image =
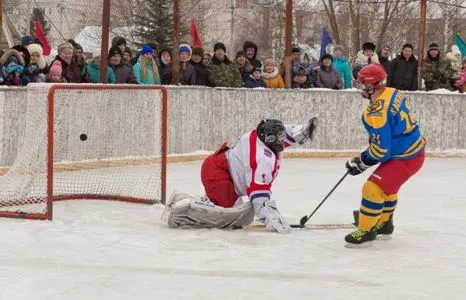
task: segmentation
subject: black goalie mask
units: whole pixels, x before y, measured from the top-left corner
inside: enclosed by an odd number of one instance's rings
[[[284,124],[280,120],[270,119],[265,119],[260,122],[257,127],[257,135],[262,142],[272,151],[277,154],[285,149],[283,145],[285,138],[286,134]]]

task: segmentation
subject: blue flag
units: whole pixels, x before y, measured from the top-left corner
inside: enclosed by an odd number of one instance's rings
[[[454,35],[454,42],[459,48],[461,52],[461,56],[463,57],[466,56],[466,44],[460,36],[456,33]]]
[[[320,60],[325,53],[326,55],[326,48],[329,44],[333,43],[332,39],[329,34],[326,26],[324,26],[322,32],[322,39],[321,43],[320,58],[319,58]]]

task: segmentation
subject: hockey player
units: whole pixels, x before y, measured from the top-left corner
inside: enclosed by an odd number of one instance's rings
[[[403,184],[422,167],[424,160],[424,149],[427,142],[420,132],[418,124],[410,111],[410,103],[403,93],[396,89],[385,87],[386,74],[384,69],[379,64],[371,64],[361,69],[358,74],[358,81],[362,85],[363,97],[370,99],[370,103],[363,111],[362,121],[369,134],[369,147],[358,156],[347,161],[346,166],[350,175],[359,175],[372,165],[380,164],[368,179],[362,189],[362,199],[359,212],[358,229],[345,237],[348,247],[367,246],[378,237],[388,239],[394,229],[392,219],[398,197],[397,192]]]
[[[255,216],[266,225],[267,230],[283,233],[289,232],[291,228],[278,211],[276,203],[271,197],[272,184],[279,171],[283,149],[296,143],[302,144],[307,140],[312,140],[317,126],[317,118],[313,117],[306,125],[284,125],[280,120],[268,119],[261,121],[255,129],[241,136],[235,145],[230,148],[226,142],[213,154],[206,158],[202,165],[201,172],[201,179],[207,196],[200,198],[174,192],[167,204],[161,219],[171,228],[187,225],[204,228],[240,228],[253,222]],[[243,202],[241,196],[247,196],[250,201]]]

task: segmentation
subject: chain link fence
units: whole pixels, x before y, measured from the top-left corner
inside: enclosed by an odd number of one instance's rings
[[[350,0],[333,1],[334,21],[328,5],[331,1],[293,0],[293,44],[298,44],[314,58],[319,59],[322,28],[327,25],[334,41],[344,46],[347,50],[346,55],[351,58],[364,41],[370,40],[381,46],[388,43],[397,53],[403,43],[410,42],[416,45],[418,40],[419,8],[418,1],[385,0],[372,1],[368,4],[359,4],[358,15],[354,15],[349,6]],[[285,16],[286,0],[180,0],[181,32],[180,42],[191,44],[192,40],[188,33],[191,20],[196,20],[204,49],[212,54],[215,42],[223,42],[227,49],[227,55],[233,59],[236,52],[242,50],[245,41],[253,41],[258,47],[258,58],[262,61],[267,58],[272,58],[279,63],[283,57],[285,46]],[[82,45],[85,52],[92,53],[100,49],[103,0],[4,0],[2,48],[8,48],[6,34],[15,43],[19,43],[22,36],[31,34],[31,22],[38,18],[43,22],[52,48],[69,39],[73,39]],[[136,0],[118,1],[112,0],[111,4],[110,37],[123,36],[127,41],[129,46],[136,50],[142,43],[150,42],[171,47],[173,26],[173,1],[165,0]],[[443,5],[441,1],[436,1],[437,5],[429,10],[426,37],[426,42],[437,41],[446,51],[451,44],[452,32],[466,33],[465,11],[461,0],[451,0]],[[387,7],[391,9],[388,16],[392,19],[384,19]],[[154,37],[141,34],[152,30]]]

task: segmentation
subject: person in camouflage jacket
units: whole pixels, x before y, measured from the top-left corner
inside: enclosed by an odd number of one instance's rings
[[[430,44],[427,52],[427,56],[424,61],[422,68],[422,78],[424,79],[426,90],[427,91],[443,88],[447,89],[451,89],[451,86],[449,80],[452,76],[450,67],[448,69],[448,63],[444,59],[440,57],[440,51],[437,43]]]
[[[242,86],[242,80],[241,75],[239,71],[236,67],[234,63],[225,55],[226,49],[223,43],[216,43],[214,46],[214,55],[211,60],[207,67],[208,77],[209,86],[214,87],[238,87],[238,88]]]

